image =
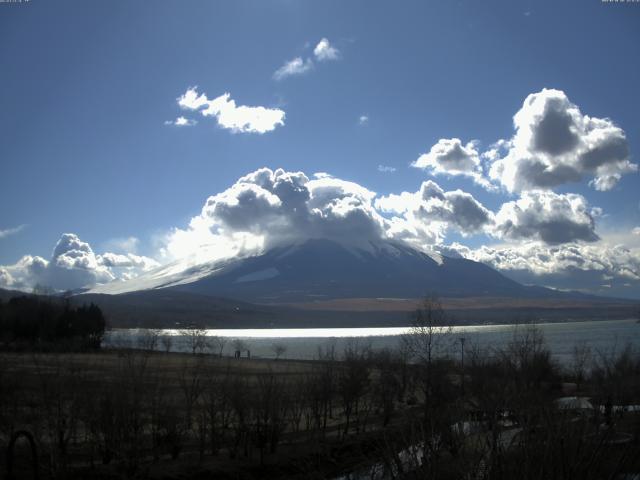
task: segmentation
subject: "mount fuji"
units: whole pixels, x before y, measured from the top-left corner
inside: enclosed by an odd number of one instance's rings
[[[465,259],[424,253],[399,242],[369,241],[354,244],[325,239],[312,239],[276,247],[258,255],[219,262],[207,262],[181,270],[180,264],[171,264],[130,281],[113,283],[93,288],[92,293],[114,294],[159,288],[259,303],[282,303],[353,298],[419,298],[430,292],[445,297],[511,297],[556,296],[557,292],[541,288],[524,286],[510,279],[484,264]]]
[[[328,239],[308,239],[278,246],[261,253],[219,261],[198,262],[191,260],[174,262],[131,280],[106,284],[79,295],[79,299],[96,303],[105,309],[113,325],[163,327],[190,324],[221,328],[380,326],[406,325],[411,314],[425,295],[435,294],[441,298],[450,318],[463,323],[506,323],[531,319],[555,321],[576,318],[588,319],[629,318],[632,305],[628,302],[520,284],[482,263],[422,252],[403,243],[380,240],[355,243]]]

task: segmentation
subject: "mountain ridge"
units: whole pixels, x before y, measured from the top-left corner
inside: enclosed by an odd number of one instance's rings
[[[144,290],[165,289],[229,298],[260,304],[301,302],[345,298],[419,298],[431,293],[444,297],[541,297],[556,298],[577,297],[584,298],[590,296],[575,292],[562,292],[538,286],[525,286],[484,264],[470,260],[426,253],[399,242],[383,241],[348,244],[326,239],[310,239],[305,241],[275,247],[260,254],[214,262],[205,262],[180,269],[180,264],[176,263],[165,266],[127,282],[116,282],[91,289],[88,293],[118,294]]]
[[[631,318],[635,309],[634,302],[573,292],[561,292],[542,287],[522,285],[488,266],[470,260],[427,254],[397,242],[363,242],[353,245],[322,238],[278,246],[260,254],[221,261],[189,264],[184,269],[180,263],[169,264],[132,281],[101,286],[75,295],[72,301],[97,303],[104,310],[114,327],[183,328],[192,324],[211,328],[279,328],[398,326],[410,324],[410,316],[426,295],[438,295],[452,322],[462,324],[485,323],[510,323],[528,320],[547,321],[584,319]]]

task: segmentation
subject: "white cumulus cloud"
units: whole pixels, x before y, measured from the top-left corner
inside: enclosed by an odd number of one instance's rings
[[[285,242],[293,242],[310,238],[329,238],[350,243],[365,242],[385,237],[385,220],[373,206],[375,193],[355,183],[336,178],[326,174],[320,174],[311,179],[301,172],[288,172],[281,169],[274,170],[262,168],[241,178],[225,191],[209,197],[202,209],[201,214],[193,218],[187,229],[174,229],[167,238],[166,253],[169,258],[181,258],[191,255],[196,244],[201,252],[207,250],[216,255],[220,252],[235,254],[252,250],[258,250]]]
[[[640,227],[627,227],[624,238],[606,242],[596,231],[596,221],[606,214],[596,207],[591,207],[583,196],[569,193],[560,194],[543,189],[521,191],[516,198],[491,211],[469,193],[461,190],[446,191],[432,180],[422,182],[416,191],[404,191],[381,196],[362,185],[319,172],[309,177],[303,172],[261,168],[239,178],[226,189],[210,196],[186,227],[173,229],[163,236],[158,257],[168,270],[195,266],[205,262],[258,253],[272,247],[315,238],[326,238],[356,246],[384,240],[402,241],[425,251],[437,250],[446,255],[459,255],[486,263],[529,283],[541,283],[563,288],[563,275],[569,278],[582,275],[597,283],[609,276],[614,290],[626,282],[639,282]],[[134,237],[113,239],[104,243],[102,253],[95,253],[91,246],[74,234],[63,234],[49,259],[28,255],[12,265],[0,266],[0,287],[27,289],[39,284],[62,290],[88,287],[121,279],[129,279],[160,266],[158,261],[137,254],[138,239]],[[444,244],[451,233],[467,237],[478,234],[484,240],[510,242],[502,245],[483,246],[473,249],[457,244]],[[209,100],[204,101],[197,92],[189,90],[182,98],[183,104],[200,109],[212,108]],[[469,163],[463,158],[455,165],[460,170],[476,165],[476,159]],[[460,142],[453,142],[454,147],[468,148]],[[393,168],[379,165],[381,172]]]
[[[315,47],[313,52],[315,57],[319,61],[325,61],[336,60],[340,58],[340,54],[339,50],[332,46],[327,38],[322,38]]]
[[[414,167],[428,170],[435,175],[448,175],[453,176],[462,175],[470,177],[477,183],[488,189],[492,188],[491,184],[485,177],[483,172],[480,153],[477,148],[477,142],[472,141],[464,145],[459,138],[451,138],[449,139],[440,139],[436,144],[432,146],[429,152],[423,154],[415,161],[411,165]]]
[[[575,194],[558,194],[547,191],[533,191],[524,193],[518,200],[504,203],[495,217],[495,233],[502,238],[529,240],[541,240],[548,244],[558,244],[579,241],[593,242],[598,240],[595,230],[595,220],[586,200],[583,196]]]
[[[474,143],[470,142],[464,146],[459,138],[452,138],[450,139],[440,139],[436,144],[432,146],[429,152],[422,155],[411,165],[418,168],[431,169],[435,174],[442,173],[456,175],[460,174],[469,175],[473,175],[481,172],[479,154]]]
[[[197,124],[197,120],[191,119],[187,119],[187,118],[183,116],[179,116],[174,120],[168,120],[163,123],[166,125],[171,125],[180,127],[189,126],[193,126]]]
[[[469,235],[482,232],[493,223],[493,213],[486,208],[470,194],[461,190],[445,191],[433,181],[422,182],[420,189],[416,193],[404,192],[397,194],[392,194],[376,199],[375,206],[382,212],[395,214],[390,221],[389,236],[406,241],[414,245],[423,247],[442,242],[447,231],[451,229],[465,235]]]
[[[272,131],[278,126],[284,126],[285,112],[278,108],[268,108],[261,106],[237,106],[228,92],[211,100],[203,93],[199,95],[196,88],[189,88],[178,100],[178,104],[181,108],[199,111],[203,117],[214,117],[221,128],[228,129],[234,132],[245,133],[257,133],[261,134]]]
[[[603,240],[595,244],[573,243],[551,246],[538,241],[528,242],[512,245],[484,246],[474,249],[458,244],[449,245],[445,250],[449,254],[455,252],[466,258],[484,263],[500,271],[525,284],[535,284],[561,289],[582,290],[587,292],[626,296],[636,295],[640,284],[640,248],[628,246]],[[608,290],[601,290],[606,283]]]
[[[625,132],[609,119],[584,116],[578,107],[570,101],[562,90],[544,89],[539,92],[530,94],[525,100],[522,107],[514,116],[515,135],[509,141],[503,142],[501,146],[506,152],[505,156],[495,160],[490,169],[490,178],[499,182],[510,192],[538,189],[551,189],[570,182],[577,182],[584,178],[591,178],[590,184],[597,190],[610,190],[624,174],[637,171],[638,167],[631,162]],[[498,156],[495,148],[488,156]]]
[[[149,258],[132,254],[120,254],[106,253],[102,255],[96,255],[90,245],[80,239],[77,235],[70,233],[65,233],[59,239],[49,260],[36,256],[26,255],[13,265],[0,266],[0,287],[28,290],[37,285],[47,286],[59,291],[89,287],[99,284],[111,282],[116,279],[128,279],[143,271],[147,271],[158,266],[158,262]]]

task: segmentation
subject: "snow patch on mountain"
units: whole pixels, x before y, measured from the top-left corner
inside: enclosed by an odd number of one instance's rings
[[[271,267],[266,269],[265,269],[254,272],[253,273],[244,275],[236,279],[234,283],[240,283],[245,282],[258,281],[270,279],[280,275],[279,269]]]

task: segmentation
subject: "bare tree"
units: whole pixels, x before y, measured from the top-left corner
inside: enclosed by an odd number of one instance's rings
[[[161,342],[164,349],[166,353],[170,353],[173,342],[173,337],[170,335],[166,334],[161,337]]]
[[[199,328],[189,328],[181,331],[181,335],[184,336],[187,347],[192,353],[194,355],[197,353],[203,353],[207,349],[209,344],[205,329]]]
[[[585,378],[587,366],[591,358],[591,349],[584,341],[575,345],[573,349],[571,364],[570,363],[571,372],[575,380],[577,389],[580,389],[580,387]]]
[[[156,350],[158,343],[160,335],[159,330],[151,329],[146,329],[139,334],[136,340],[137,346],[141,349],[147,351],[152,351]]]
[[[282,434],[286,426],[286,416],[288,411],[289,401],[283,379],[270,371],[266,374],[259,375],[257,379],[257,388],[254,395],[252,412],[255,440],[260,452],[260,464],[264,464],[265,447],[269,446],[270,453],[275,453]]]
[[[441,303],[437,297],[432,295],[425,298],[422,303],[421,307],[414,312],[413,321],[409,334],[404,337],[408,350],[417,362],[418,379],[420,383],[423,396],[423,414],[422,423],[423,449],[432,457],[437,457],[442,446],[440,439],[448,435],[450,428],[448,414],[445,409],[451,403],[451,382],[448,376],[448,369],[444,361],[450,345],[454,341],[451,326],[447,325],[448,321]]]
[[[292,432],[298,433],[300,430],[301,421],[304,414],[309,412],[308,403],[309,390],[307,387],[309,380],[309,376],[299,376],[295,381],[288,383],[288,396],[290,400],[289,418]]]
[[[185,360],[179,373],[179,383],[183,396],[183,403],[185,410],[185,424],[186,430],[191,430],[194,424],[194,411],[199,400],[203,392],[204,375],[202,357],[195,359],[195,365]]]
[[[285,345],[281,343],[274,343],[271,347],[272,350],[275,355],[277,360],[283,355],[286,353],[287,349],[286,345]]]
[[[394,370],[401,369],[400,365],[394,361],[393,352],[385,349],[377,353],[375,357],[375,363],[378,374],[374,381],[373,387],[373,391],[377,408],[379,409],[383,417],[383,426],[388,426],[395,407],[395,398],[397,397],[400,384],[398,376]]]
[[[451,340],[450,335],[452,331],[451,326],[447,325],[447,317],[440,301],[436,296],[428,296],[423,301],[420,308],[415,311],[413,315],[412,324],[408,335],[403,337],[409,352],[418,362],[428,366],[432,364],[433,359],[435,355],[446,353],[446,348]]]
[[[336,364],[335,339],[331,339],[323,349],[322,345],[318,347],[318,371],[315,376],[314,383],[310,386],[313,392],[312,396],[314,401],[313,410],[316,423],[316,428],[321,429],[323,437],[326,433],[328,424],[328,419],[332,417],[333,403],[333,398],[336,391],[337,378],[336,369]]]
[[[224,348],[227,342],[226,338],[222,336],[213,336],[209,337],[210,343],[210,347],[214,353],[218,355],[221,359],[223,355]]]
[[[355,339],[348,342],[344,352],[344,365],[339,374],[338,383],[338,390],[343,402],[343,408],[345,419],[344,435],[348,434],[351,421],[354,415],[357,419],[358,417],[362,400],[367,392],[370,382],[370,367],[369,363],[370,347],[368,346],[361,347]],[[361,426],[358,423],[357,428]]]
[[[511,373],[515,382],[519,385],[522,390],[538,389],[542,380],[551,378],[555,366],[551,359],[551,353],[546,343],[542,330],[532,322],[522,325],[516,325],[513,332],[513,337],[504,349],[497,352],[498,356],[502,358],[503,364]]]
[[[33,363],[39,379],[37,394],[39,408],[44,415],[39,416],[43,421],[42,429],[43,433],[41,442],[49,451],[50,469],[56,475],[64,477],[68,466],[69,447],[76,437],[81,406],[80,402],[79,387],[85,370],[71,361],[70,357],[64,356],[42,356],[33,354]]]
[[[209,371],[205,379],[203,394],[202,396],[205,419],[208,424],[209,446],[212,455],[216,455],[227,437],[233,411],[231,406],[230,397],[231,386],[233,379],[233,374],[228,367],[223,375],[219,375],[212,371]]]
[[[247,346],[246,342],[239,338],[237,338],[232,341],[232,345],[235,351],[240,353],[246,350]]]
[[[252,405],[251,389],[246,377],[238,375],[232,378],[230,383],[228,392],[230,405],[232,410],[232,417],[230,421],[230,426],[233,433],[232,445],[229,449],[229,454],[231,458],[235,458],[241,446],[245,457],[249,456],[250,438],[249,439],[250,427],[250,416]]]

